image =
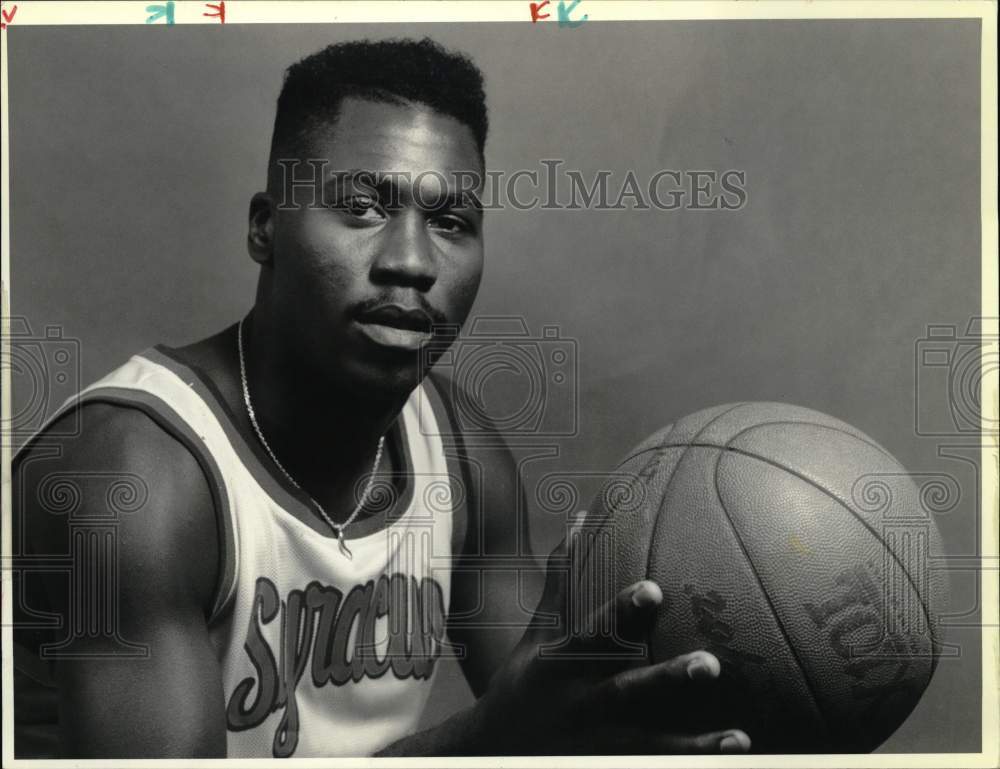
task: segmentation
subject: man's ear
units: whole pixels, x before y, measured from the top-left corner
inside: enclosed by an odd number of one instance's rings
[[[273,257],[273,243],[275,220],[275,206],[272,198],[267,192],[257,192],[252,198],[250,203],[248,237],[247,241],[249,254],[253,260],[261,264],[270,263]]]

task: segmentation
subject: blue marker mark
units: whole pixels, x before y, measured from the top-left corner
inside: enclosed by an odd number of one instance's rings
[[[585,14],[578,20],[572,20],[570,17],[571,12],[579,5],[580,0],[574,0],[567,6],[565,0],[560,0],[557,10],[558,12],[558,23],[559,27],[563,27],[576,28],[585,23],[590,14]]]
[[[170,25],[174,24],[174,0],[169,0],[163,5],[150,5],[146,7],[146,12],[152,14],[146,20],[145,24],[152,24],[162,18],[166,18],[166,24]]]

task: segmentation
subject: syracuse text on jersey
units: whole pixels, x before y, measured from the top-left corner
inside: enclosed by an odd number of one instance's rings
[[[421,579],[396,572],[354,587],[345,595],[338,589],[313,581],[302,590],[292,589],[283,601],[273,582],[265,577],[257,578],[253,607],[244,648],[257,674],[243,679],[231,694],[226,709],[228,728],[233,731],[252,729],[276,711],[285,708],[274,738],[274,756],[292,756],[298,741],[299,722],[296,692],[311,657],[311,684],[318,688],[329,684],[336,687],[367,678],[377,679],[390,672],[397,678],[429,679],[444,644],[445,624],[444,595],[437,581],[426,576]],[[277,623],[280,628],[277,655],[266,639],[263,626]]]

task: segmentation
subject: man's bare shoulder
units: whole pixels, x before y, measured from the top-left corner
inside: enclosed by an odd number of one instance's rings
[[[140,409],[104,403],[91,403],[80,406],[78,435],[65,435],[56,421],[19,454],[14,465],[14,505],[25,528],[26,538],[35,552],[70,552],[69,532],[75,526],[86,526],[87,521],[113,523],[123,589],[143,593],[155,584],[162,590],[172,585],[210,606],[218,567],[218,546],[216,516],[210,487],[198,462],[189,450]]]
[[[480,414],[476,415],[474,432],[462,432],[463,420],[457,411],[463,403],[475,402],[469,392],[459,383],[433,370],[428,376],[442,399],[449,414],[450,428],[453,437],[450,441],[456,456],[467,468],[465,479],[471,486],[468,496],[470,503],[470,525],[484,536],[489,550],[498,553],[511,551],[524,552],[527,546],[527,515],[523,489],[517,463],[501,431]]]

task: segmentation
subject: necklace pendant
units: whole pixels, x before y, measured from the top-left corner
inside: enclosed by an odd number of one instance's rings
[[[349,560],[353,560],[353,555],[351,551],[347,546],[342,529],[338,529],[337,535],[339,548],[342,554]]]
[[[301,487],[281,464],[268,444],[257,421],[250,397],[243,342],[243,327],[244,319],[240,319],[237,332],[237,341],[240,369],[240,375],[243,397],[247,415],[261,444],[275,465],[295,488],[302,491]],[[337,536],[339,549],[348,560],[354,559],[351,550],[347,547],[344,535],[344,528],[354,521],[364,506],[375,480],[375,476],[383,453],[385,434],[379,437],[371,472],[359,502],[349,517],[340,525],[334,523],[316,500],[309,497],[319,514],[331,527]]]

